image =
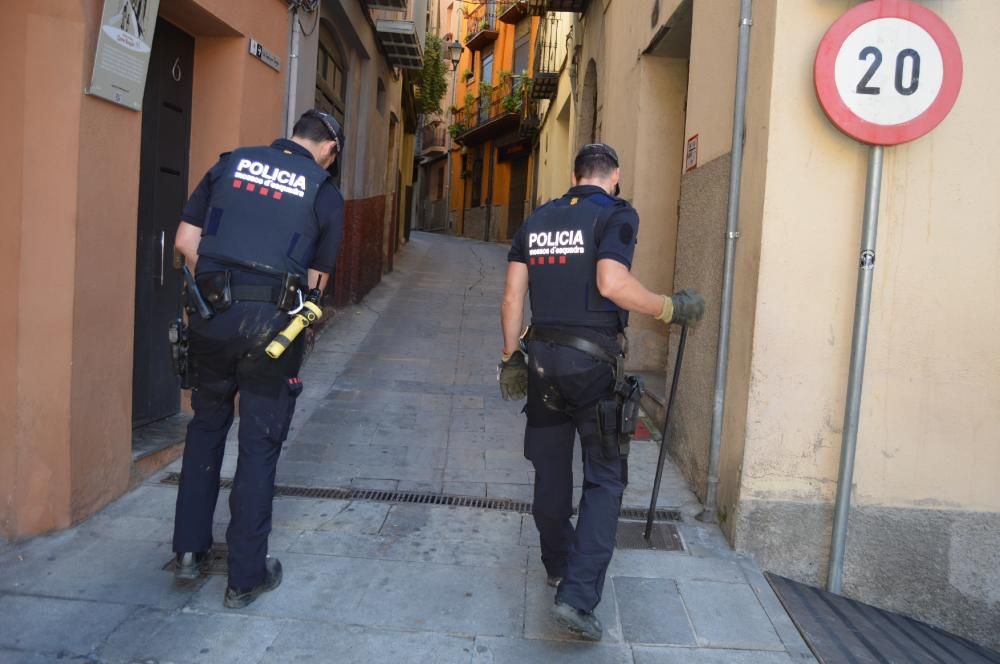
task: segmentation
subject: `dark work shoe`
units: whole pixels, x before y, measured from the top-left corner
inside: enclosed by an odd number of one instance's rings
[[[184,552],[176,554],[174,574],[175,579],[183,581],[197,580],[206,570],[211,558],[210,552]]]
[[[562,602],[556,601],[551,610],[552,615],[558,624],[584,639],[592,641],[601,641],[603,633],[603,628],[600,622],[593,613],[580,610]]]
[[[562,577],[558,576],[552,576],[548,576],[546,581],[547,585],[554,588],[558,588],[562,581]]]
[[[235,588],[229,585],[225,592],[224,603],[225,608],[237,609],[246,607],[254,601],[263,593],[276,589],[282,581],[282,566],[278,559],[268,557],[265,561],[265,577],[258,585],[248,588]]]

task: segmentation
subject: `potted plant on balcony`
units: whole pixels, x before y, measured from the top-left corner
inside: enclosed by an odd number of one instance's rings
[[[529,94],[531,83],[531,79],[527,77],[527,72],[524,70],[520,76],[514,77],[508,73],[508,78],[514,78],[514,82],[511,86],[510,92],[501,99],[501,106],[504,111],[508,113],[517,113],[522,110],[525,97]]]
[[[454,141],[461,135],[466,132],[467,128],[464,124],[456,122],[449,125],[448,130],[449,134]]]

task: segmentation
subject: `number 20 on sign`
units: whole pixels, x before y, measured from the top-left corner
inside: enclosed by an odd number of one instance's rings
[[[872,145],[893,145],[913,140],[929,132],[943,120],[956,101],[962,80],[962,60],[957,41],[948,26],[933,12],[908,0],[870,0],[845,13],[827,32],[820,44],[815,61],[815,83],[818,99],[827,116],[841,131],[858,140]]]

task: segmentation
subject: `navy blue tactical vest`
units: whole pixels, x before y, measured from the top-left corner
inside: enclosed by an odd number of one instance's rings
[[[533,213],[524,223],[524,249],[528,267],[532,325],[543,326],[582,326],[623,331],[627,323],[627,312],[599,294],[596,282],[597,240],[617,201],[607,194],[593,194],[577,197],[568,195],[544,205]]]
[[[320,229],[313,205],[320,187],[329,176],[312,158],[289,153],[272,147],[263,146],[238,149],[229,154],[223,175],[214,184],[198,254],[267,272],[297,274],[306,282],[308,267],[314,256]]]

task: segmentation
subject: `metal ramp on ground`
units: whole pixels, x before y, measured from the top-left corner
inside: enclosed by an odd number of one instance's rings
[[[786,610],[815,656],[822,664],[1000,664],[1000,654],[927,624],[770,573],[764,573]]]

